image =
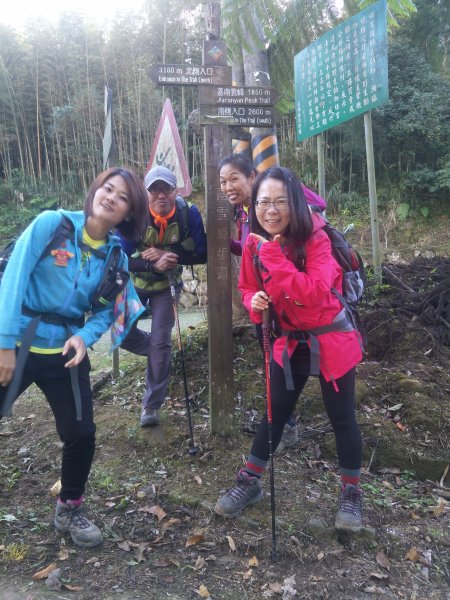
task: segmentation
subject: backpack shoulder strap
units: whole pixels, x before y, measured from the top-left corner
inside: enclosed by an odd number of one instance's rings
[[[41,255],[39,260],[41,260],[50,254],[51,250],[56,248],[63,243],[69,238],[73,242],[75,234],[74,226],[71,220],[67,217],[65,215],[61,215],[61,219],[54,232],[50,240]]]
[[[177,220],[179,227],[181,236],[184,237],[184,236],[189,237],[188,217],[189,205],[187,201],[182,197],[177,195],[176,199],[177,213]]]

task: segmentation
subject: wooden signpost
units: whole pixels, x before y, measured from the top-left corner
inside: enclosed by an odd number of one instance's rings
[[[207,284],[208,288],[210,428],[212,433],[227,436],[233,433],[234,398],[233,381],[232,314],[230,240],[230,206],[228,200],[220,190],[218,165],[221,159],[230,154],[231,146],[230,126],[273,127],[276,116],[272,107],[276,100],[276,93],[273,88],[259,87],[235,87],[231,85],[231,67],[227,67],[226,46],[220,38],[220,4],[215,2],[208,5],[210,30],[203,46],[203,65],[193,65],[160,64],[151,66],[150,79],[158,85],[199,86],[200,123],[204,125],[204,146],[206,170],[205,190],[207,218],[208,246]]]

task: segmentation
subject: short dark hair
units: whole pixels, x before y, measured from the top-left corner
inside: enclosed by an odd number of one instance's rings
[[[91,213],[94,196],[98,189],[104,185],[106,181],[116,176],[121,176],[128,188],[129,194],[130,211],[127,219],[117,225],[117,229],[123,237],[132,240],[137,240],[141,238],[149,223],[148,195],[140,178],[132,171],[122,167],[112,167],[102,172],[95,178],[90,187],[84,205],[84,212],[87,218]]]
[[[233,153],[222,160],[219,165],[219,173],[223,166],[230,164],[231,165],[241,172],[248,178],[252,173],[256,173],[256,169],[253,163],[245,154],[239,153]]]
[[[302,189],[301,182],[293,172],[286,168],[277,166],[264,171],[258,175],[252,190],[250,210],[250,217],[251,231],[267,238],[268,234],[260,225],[256,216],[255,203],[259,189],[263,181],[270,178],[281,181],[286,187],[290,211],[290,224],[285,234],[286,242],[291,243],[297,246],[303,246],[307,239],[311,236],[313,229],[313,224],[311,214]]]

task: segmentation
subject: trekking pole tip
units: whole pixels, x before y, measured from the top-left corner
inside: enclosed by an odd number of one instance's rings
[[[189,455],[193,455],[192,456],[197,454],[198,450],[198,448],[194,446],[192,448],[191,446],[188,450]]]

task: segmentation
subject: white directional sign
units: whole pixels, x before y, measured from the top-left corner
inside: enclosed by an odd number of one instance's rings
[[[277,98],[277,93],[275,89],[270,87],[244,86],[221,86],[199,87],[199,105],[235,105],[258,106],[272,106],[275,102]]]
[[[164,64],[157,64],[151,66],[150,73],[150,77],[152,81],[158,85],[212,85],[219,84],[225,79],[231,81],[231,67],[227,66],[213,65],[186,65]]]
[[[233,126],[240,126],[266,128],[275,126],[275,110],[271,107],[230,106],[208,106],[200,105],[200,124],[204,125],[211,124],[225,124]]]

